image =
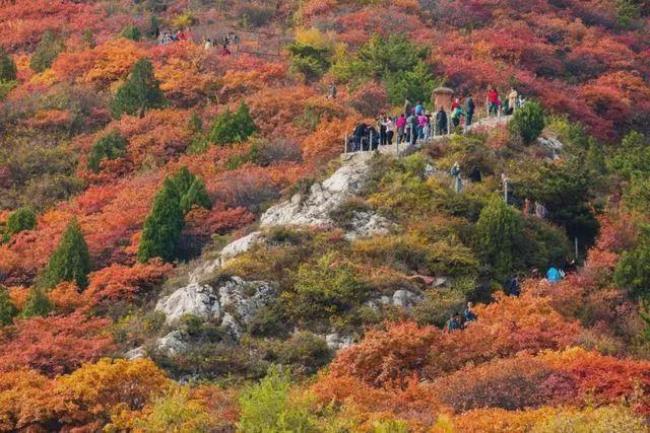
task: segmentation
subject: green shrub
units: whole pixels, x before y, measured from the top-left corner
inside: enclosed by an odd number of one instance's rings
[[[10,214],[7,223],[7,232],[10,236],[25,230],[29,230],[33,229],[36,225],[36,215],[34,211],[30,208],[24,207],[25,208],[20,208]]]
[[[15,63],[8,53],[4,51],[5,50],[0,46],[0,83],[4,83],[8,82],[15,81],[17,77],[17,69]]]
[[[443,84],[443,80],[435,79],[432,74],[428,65],[420,60],[416,64],[411,70],[398,71],[389,73],[385,78],[387,91],[390,103],[398,105],[404,103],[405,99],[412,101],[428,101],[431,97],[433,89]]]
[[[449,318],[453,313],[462,311],[466,302],[466,295],[462,290],[448,289],[435,289],[426,292],[423,301],[414,306],[412,312],[415,320],[421,325],[431,325],[443,327]]]
[[[304,374],[314,374],[322,367],[326,365],[332,358],[332,352],[328,347],[326,341],[321,337],[309,332],[299,332],[293,334],[290,338],[280,343],[273,354],[277,357],[277,361],[284,365],[296,367]]]
[[[296,401],[290,397],[291,382],[289,376],[276,367],[269,369],[268,375],[258,384],[249,387],[243,391],[239,399],[240,407],[240,416],[237,428],[238,433],[256,433],[289,432],[312,433],[317,431],[315,420],[311,412],[304,402]]]
[[[618,286],[629,290],[635,297],[650,301],[650,226],[646,225],[641,228],[641,232],[636,246],[631,250],[623,254],[616,267],[614,278]]]
[[[31,287],[28,297],[22,312],[22,317],[47,316],[52,311],[54,307],[44,290],[36,287]]]
[[[500,197],[494,196],[481,212],[479,219],[476,225],[477,241],[477,251],[486,263],[490,265],[497,279],[505,279],[514,270],[522,266],[521,250],[523,245],[523,223],[521,215],[515,210],[506,204]]]
[[[214,122],[209,135],[209,140],[214,143],[221,144],[239,143],[244,141],[254,133],[257,129],[248,107],[245,103],[241,103],[237,111],[233,113],[229,110],[217,116]]]
[[[288,308],[296,319],[308,321],[341,317],[344,313],[361,304],[365,297],[366,287],[358,278],[353,268],[334,253],[329,253],[324,255],[314,263],[305,263],[300,266],[297,272],[295,284],[292,292],[283,293],[288,303]]]
[[[303,74],[307,80],[313,81],[318,79],[328,70],[331,65],[332,50],[328,47],[316,47],[298,42],[295,42],[288,46],[288,50],[291,56],[291,66],[292,70]]]
[[[113,160],[120,157],[124,156],[126,152],[127,140],[117,131],[112,131],[93,143],[88,160],[88,166],[93,172],[97,173],[100,169],[100,164],[103,159]]]
[[[142,36],[141,32],[139,28],[133,25],[127,25],[122,31],[120,35],[125,38],[128,39],[135,41],[140,41],[140,40]]]
[[[385,419],[380,421],[376,422],[374,429],[374,433],[409,433],[410,430],[407,422],[402,420],[389,419]]]
[[[148,109],[157,108],[162,108],[165,104],[165,98],[159,86],[159,81],[155,78],[152,62],[148,59],[140,59],[133,67],[128,79],[118,90],[112,103],[112,113],[115,118],[120,118],[123,114],[143,116]]]
[[[160,257],[166,261],[173,261],[177,256],[177,249],[184,223],[184,215],[195,205],[209,208],[210,202],[203,181],[191,173],[186,167],[182,167],[178,173],[165,179],[163,186],[156,196],[151,210],[145,221],[138,251],[138,258],[139,262],[145,262],[154,257]]]
[[[650,176],[650,139],[643,134],[636,131],[632,131],[624,137],[619,146],[617,146],[611,159],[609,164],[612,169],[629,180],[636,176]]]
[[[535,101],[529,101],[520,108],[516,110],[512,119],[509,124],[509,126],[511,133],[521,138],[524,144],[529,144],[538,138],[545,126],[545,120],[543,110],[540,104]]]
[[[16,87],[17,83],[16,81],[7,81],[5,82],[0,80],[0,101],[4,100],[11,90],[12,90]]]
[[[57,247],[50,258],[43,277],[43,282],[46,288],[50,288],[55,286],[61,282],[67,281],[76,283],[79,288],[84,288],[88,285],[88,280],[87,276],[91,269],[90,257],[87,245],[80,227],[77,221],[73,220],[68,225]]]
[[[61,38],[51,31],[46,31],[39,42],[30,60],[30,68],[36,72],[42,72],[47,69],[50,68],[54,61],[65,48],[63,40]]]
[[[133,426],[143,433],[166,433],[170,432],[187,433],[206,433],[215,431],[220,420],[215,420],[208,412],[205,405],[200,401],[191,398],[189,388],[172,388],[163,395],[153,400],[149,411],[134,420]]]
[[[8,290],[6,287],[0,285],[0,327],[11,324],[14,318],[18,313],[17,309],[11,300]]]

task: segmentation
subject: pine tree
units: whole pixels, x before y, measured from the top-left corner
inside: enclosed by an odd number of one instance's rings
[[[216,118],[211,130],[209,137],[210,141],[214,143],[221,144],[239,143],[244,141],[255,132],[257,128],[250,114],[248,106],[243,102],[235,113],[228,110]]]
[[[503,200],[495,196],[490,201],[481,211],[479,219],[476,225],[478,249],[486,262],[491,265],[497,278],[505,278],[521,263],[520,254],[523,237],[523,222],[518,212],[507,205]]]
[[[0,82],[8,82],[16,80],[17,76],[17,69],[15,63],[8,53],[7,54],[1,46],[0,48]]]
[[[54,61],[65,48],[63,41],[54,33],[50,31],[46,31],[38,44],[35,51],[30,60],[30,68],[36,72],[42,72],[47,69],[50,68]]]
[[[0,326],[8,325],[12,323],[14,317],[17,315],[18,311],[14,304],[12,302],[8,292],[8,289],[3,286],[0,286]]]
[[[25,230],[29,230],[33,229],[36,225],[36,213],[30,208],[24,207],[18,209],[11,213],[7,221],[7,234],[12,235],[18,233]]]
[[[43,277],[43,283],[45,287],[53,287],[59,283],[65,281],[75,282],[79,288],[85,288],[88,283],[87,276],[91,269],[90,258],[87,245],[80,227],[77,221],[73,220],[67,227],[56,249],[50,259]]]
[[[139,28],[133,25],[128,25],[122,30],[121,35],[123,37],[134,41],[138,41],[140,40],[142,36],[141,32]]]
[[[166,261],[172,261],[175,257],[177,244],[179,240],[184,223],[184,215],[180,203],[180,198],[178,194],[177,189],[170,178],[165,180],[163,187],[155,197],[152,209],[150,213],[145,221],[139,247],[138,258],[139,262],[145,262],[154,257],[160,257]]]
[[[203,181],[190,172],[186,167],[182,167],[176,175],[166,178],[162,188],[155,198],[152,209],[145,222],[138,252],[138,259],[143,263],[153,257],[160,257],[167,261],[172,261],[176,256],[176,249],[184,224],[184,216],[194,205],[209,208],[211,204]]]
[[[149,59],[140,59],[133,67],[128,79],[118,90],[112,104],[112,113],[115,118],[120,118],[123,114],[143,116],[147,109],[158,108],[165,106],[165,101],[164,96],[154,75],[153,65]]]
[[[22,312],[23,317],[46,316],[53,310],[53,305],[42,288],[33,287],[30,291],[25,305]]]
[[[95,142],[92,147],[88,160],[88,166],[93,172],[97,173],[100,169],[100,164],[103,159],[113,160],[124,155],[126,150],[127,142],[125,138],[117,131],[112,131]]]
[[[520,137],[524,144],[529,144],[538,138],[545,126],[545,120],[542,106],[538,103],[534,101],[525,103],[524,106],[517,110],[515,112],[509,126],[511,133]]]

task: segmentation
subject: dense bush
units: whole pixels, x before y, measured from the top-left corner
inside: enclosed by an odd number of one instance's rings
[[[250,27],[255,28],[261,27],[267,24],[272,18],[276,10],[272,7],[262,5],[250,4],[245,4],[237,8],[236,13],[241,25],[246,28]]]
[[[64,281],[75,282],[79,288],[85,288],[88,284],[88,274],[91,269],[90,257],[85,239],[77,220],[74,220],[68,224],[56,249],[52,254],[50,258],[42,280],[45,287],[51,288]]]
[[[16,80],[17,69],[15,63],[8,53],[0,46],[0,83],[4,83]]]
[[[22,316],[28,318],[38,316],[47,316],[52,311],[54,307],[48,296],[43,289],[34,287],[30,291],[22,311]]]
[[[142,36],[141,32],[139,28],[133,25],[128,25],[122,30],[121,35],[123,37],[134,41],[138,41],[140,40]]]
[[[616,283],[621,287],[630,290],[633,296],[646,300],[650,300],[650,227],[644,226],[635,248],[623,254],[616,267],[615,276]]]
[[[118,131],[112,131],[99,139],[93,143],[88,159],[88,166],[92,171],[97,172],[100,170],[100,162],[105,159],[112,160],[124,156],[126,151],[127,141]]]
[[[241,103],[235,114],[229,110],[219,115],[215,120],[211,129],[209,136],[210,141],[214,143],[221,144],[239,143],[244,141],[257,130],[255,123],[250,114],[249,108],[245,103]]]
[[[291,56],[292,69],[304,75],[307,80],[314,80],[319,78],[327,71],[331,64],[331,50],[327,47],[317,47],[297,42],[295,42],[287,47]]]
[[[511,121],[510,120],[509,126],[511,133],[521,138],[524,144],[529,144],[539,137],[545,125],[545,120],[543,110],[540,104],[534,101],[528,101],[520,108],[516,110]]]
[[[6,232],[10,236],[25,230],[29,230],[33,229],[36,225],[36,215],[34,211],[30,208],[24,207],[25,208],[20,208],[13,212],[12,212],[7,221],[7,225]]]
[[[60,36],[51,31],[46,31],[39,42],[30,60],[30,67],[36,72],[42,72],[51,67],[54,61],[65,48],[64,43]]]
[[[488,204],[481,212],[479,219],[476,225],[477,239],[477,251],[491,267],[496,276],[503,280],[514,270],[521,266],[522,262],[520,253],[523,246],[523,221],[519,213],[504,202],[501,198],[494,196]]]
[[[120,118],[123,114],[143,116],[146,111],[153,108],[159,108],[165,106],[165,98],[159,86],[159,81],[155,78],[152,62],[148,59],[140,59],[133,67],[127,81],[118,89],[111,106],[113,117]]]
[[[9,296],[9,293],[7,288],[1,285],[0,286],[0,327],[7,325],[12,323],[13,319],[19,312]]]
[[[390,102],[395,105],[403,103],[407,99],[413,103],[428,101],[431,97],[433,89],[442,84],[442,80],[435,80],[428,65],[422,61],[418,61],[413,68],[414,69],[388,73],[385,79],[387,90]]]

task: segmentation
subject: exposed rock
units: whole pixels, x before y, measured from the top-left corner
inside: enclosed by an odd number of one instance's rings
[[[238,340],[240,339],[243,332],[242,327],[233,316],[229,313],[225,313],[221,325],[222,327],[227,330],[233,339]]]
[[[246,252],[263,239],[262,232],[256,231],[234,241],[227,245],[221,250],[220,257],[222,264],[230,259],[235,257]]]
[[[379,235],[385,235],[389,233],[394,224],[385,218],[372,212],[354,212],[352,220],[349,226],[354,228],[347,232],[345,236],[346,240],[352,240],[365,237],[369,237]]]
[[[181,331],[175,330],[162,337],[157,340],[157,348],[161,351],[171,355],[182,353],[188,349],[187,342],[183,341]]]
[[[261,218],[261,226],[265,227],[281,225],[298,225],[329,226],[334,223],[329,216],[330,211],[337,208],[349,197],[359,192],[367,179],[368,173],[368,156],[360,155],[342,166],[330,177],[321,183],[314,183],[311,187],[309,193],[304,196],[300,193],[296,194],[289,200],[268,209]]]
[[[132,360],[144,358],[146,357],[146,351],[143,346],[139,346],[126,352],[124,356],[128,360]]]
[[[170,295],[159,300],[154,310],[164,312],[166,316],[166,323],[169,324],[176,322],[181,317],[186,314],[191,314],[207,320],[220,319],[221,311],[217,296],[212,288],[208,285],[201,285],[192,283],[175,291]]]
[[[446,287],[449,285],[449,278],[447,277],[436,277],[433,282],[432,285],[433,288]]]
[[[414,293],[407,290],[400,289],[396,291],[393,295],[392,300],[393,305],[405,308],[409,308],[420,302],[422,299],[422,297]]]
[[[325,336],[326,343],[329,349],[337,351],[343,349],[350,346],[355,342],[352,336],[345,336],[335,332],[329,334]]]
[[[218,289],[220,304],[223,310],[235,314],[240,323],[246,325],[250,323],[259,309],[264,306],[269,304],[275,297],[276,293],[274,288],[266,282],[258,281],[247,282],[238,277],[234,277]]]

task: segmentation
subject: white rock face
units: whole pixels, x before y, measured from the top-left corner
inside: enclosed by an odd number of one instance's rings
[[[158,349],[171,355],[182,353],[187,350],[187,344],[183,340],[181,332],[177,330],[175,330],[157,340],[157,347]]]
[[[332,350],[338,351],[354,344],[354,340],[352,336],[341,335],[335,332],[333,333],[327,334],[325,338],[327,346]]]
[[[246,252],[263,239],[262,232],[256,231],[247,235],[232,242],[224,247],[221,252],[220,256],[222,264],[232,258],[236,257],[236,256]]]
[[[126,352],[124,356],[128,360],[132,360],[144,358],[146,357],[146,352],[143,346],[139,346]]]
[[[274,299],[276,294],[274,289],[268,283],[257,281],[251,282],[247,282],[238,277],[234,277],[218,289],[219,297],[219,301],[222,309],[236,315],[239,322],[246,325],[250,323],[259,309],[268,304]]]
[[[207,320],[219,319],[221,315],[221,310],[218,302],[218,298],[214,292],[213,288],[208,285],[201,285],[193,283],[177,290],[170,295],[159,300],[154,310],[163,312],[166,316],[166,323],[169,324],[176,322],[182,316],[186,314],[191,314]]]
[[[309,193],[304,197],[300,194],[296,194],[289,200],[268,209],[261,218],[261,227],[268,227],[282,225],[296,225],[329,226],[333,224],[329,216],[330,212],[338,207],[347,199],[360,191],[368,177],[368,156],[359,155],[342,166],[330,177],[321,183],[314,183],[311,187]]]
[[[354,212],[352,220],[350,224],[353,228],[344,235],[347,240],[352,240],[360,238],[389,234],[391,230],[395,225],[387,219],[379,215],[372,212]]]
[[[406,308],[410,308],[418,303],[423,299],[419,295],[407,290],[400,289],[394,292],[392,299],[392,304],[396,306]]]

